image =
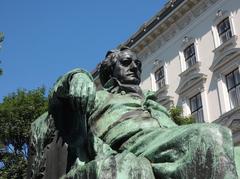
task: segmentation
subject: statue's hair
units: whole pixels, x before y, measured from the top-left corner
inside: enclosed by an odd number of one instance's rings
[[[99,75],[102,86],[106,85],[105,84],[112,76],[114,68],[120,54],[124,51],[130,51],[132,50],[128,47],[124,46],[119,49],[114,49],[107,52],[105,58],[100,65]]]

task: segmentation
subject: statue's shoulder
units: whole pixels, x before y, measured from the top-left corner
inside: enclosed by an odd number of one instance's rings
[[[99,90],[97,90],[97,94],[100,95],[109,95],[110,94],[107,90],[103,89]]]
[[[98,90],[96,93],[96,102],[101,102],[105,100],[109,97],[111,93],[110,94],[107,90],[103,89],[102,90]]]
[[[143,94],[145,99],[150,99],[156,101],[157,99],[156,92],[151,90],[143,90]]]
[[[90,73],[87,71],[83,69],[79,68],[76,68],[74,69],[70,71],[69,71],[63,75],[58,78],[57,82],[62,81],[67,81],[65,80],[69,81],[69,79],[71,79],[73,75],[78,74],[76,73],[81,73],[86,74],[89,78],[93,80],[93,78],[91,74],[92,73]]]
[[[79,68],[76,68],[66,73],[59,77],[58,78],[56,82],[54,83],[53,87],[50,91],[49,95],[49,99],[51,99],[53,98],[53,94],[58,94],[58,96],[66,96],[64,95],[68,94],[69,84],[71,80],[75,74],[84,74],[85,78],[87,76],[93,83],[93,78],[91,74],[87,71],[83,69]]]
[[[40,116],[33,122],[32,122],[31,126],[31,130],[37,133],[39,133],[40,129],[42,130],[46,130],[47,122],[48,124],[47,120],[48,122],[48,116],[49,118],[48,112],[43,113],[41,116]]]

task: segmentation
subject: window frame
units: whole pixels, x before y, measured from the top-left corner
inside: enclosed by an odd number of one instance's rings
[[[239,106],[240,106],[240,96],[237,92],[239,90],[240,92],[240,78],[238,82],[236,81],[235,72],[235,71],[238,72],[238,73],[240,77],[240,69],[238,68],[236,68],[234,69],[230,72],[225,75],[226,88],[227,88],[229,102],[230,104],[230,109],[233,109]],[[232,104],[234,103],[233,101],[232,103],[230,94],[233,90],[234,91],[236,92],[236,100],[235,102],[237,104]],[[228,76],[229,76],[232,75],[234,85],[233,83],[233,86],[229,87],[229,83]]]
[[[236,33],[235,22],[234,24],[235,19],[234,21],[234,16],[232,12],[226,11],[228,10],[219,9],[216,13],[216,15],[213,21],[212,29],[212,33],[213,33],[215,49],[221,48],[221,46],[224,46],[225,42],[223,43],[221,43],[219,35],[217,26],[224,20],[228,18],[229,19],[229,23],[231,31],[231,36],[230,40],[231,39],[237,35]],[[221,11],[221,13],[218,12]],[[229,39],[226,41],[227,42]]]
[[[156,71],[155,69],[154,75],[156,87],[156,90],[158,90],[164,87],[165,85],[166,87],[166,83],[165,70],[164,66],[163,65],[159,67],[158,67]],[[162,70],[162,77],[159,77],[159,75],[157,75],[157,72],[161,72]],[[162,80],[163,82],[163,85],[158,85],[161,84],[162,84]],[[160,78],[157,78],[158,77]]]
[[[193,96],[189,98],[190,110],[192,116],[194,113],[197,113],[197,118],[196,120],[200,122],[204,122],[204,115],[203,104],[202,99],[201,92],[198,93]],[[192,100],[195,99],[196,101],[196,109],[194,110],[193,111]],[[201,114],[202,119],[200,119],[199,114],[200,112]],[[199,103],[199,99],[198,101],[199,98],[200,100],[201,105],[197,104]]]
[[[199,40],[201,40],[190,36],[184,36],[182,40],[182,42],[179,52],[179,57],[181,68],[181,73],[184,73],[189,70],[193,67],[197,65],[195,64],[199,64],[200,66],[200,62],[201,60],[199,54]],[[192,45],[193,43],[195,54],[195,62],[192,66],[188,67],[186,61],[185,62],[184,50],[188,48],[188,47]]]
[[[194,44],[195,43],[192,43],[186,47],[183,51],[184,58],[186,67],[186,69],[188,69],[193,66],[193,65],[197,63],[196,48]],[[187,53],[188,49],[191,53],[189,54],[191,55],[187,54]],[[189,62],[190,60],[191,64]]]
[[[231,38],[233,35],[231,27],[231,25],[229,17],[227,17],[225,18],[218,23],[216,27],[217,29],[219,39],[220,43],[220,45],[224,43],[230,39],[231,39]],[[226,24],[229,26],[221,32],[220,33],[220,29],[221,31],[220,26],[223,25]],[[225,36],[226,38],[224,41],[222,37]],[[230,31],[230,35],[229,36],[227,35]]]
[[[152,87],[151,87],[153,91],[159,92],[162,91],[166,91],[168,88],[168,77],[167,66],[166,62],[164,58],[160,59],[156,58],[154,59],[152,65],[153,63],[152,69],[150,74],[151,82]],[[155,82],[157,82],[155,74],[162,66],[163,68],[165,85],[161,88],[158,88],[158,84]]]

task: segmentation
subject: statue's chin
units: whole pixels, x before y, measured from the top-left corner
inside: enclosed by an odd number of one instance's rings
[[[120,82],[124,85],[139,85],[140,83],[140,81],[139,80],[136,80],[132,81],[128,81]]]
[[[124,79],[118,80],[122,83],[120,84],[129,85],[139,85],[140,83],[140,79],[136,78],[129,78],[131,79],[126,79],[122,80]]]

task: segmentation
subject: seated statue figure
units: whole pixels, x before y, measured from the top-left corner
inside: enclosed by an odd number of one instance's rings
[[[141,63],[137,58],[136,54],[129,49],[125,47],[109,51],[100,66],[99,76],[104,90],[96,90],[91,74],[81,69],[72,70],[58,79],[49,97],[49,110],[35,121],[32,125],[32,135],[30,151],[29,178],[53,178],[106,179],[226,179],[237,179],[237,175],[234,160],[233,145],[231,131],[225,127],[213,124],[194,124],[179,126],[172,121],[167,110],[157,102],[153,92],[143,93],[139,86],[141,73]]]

